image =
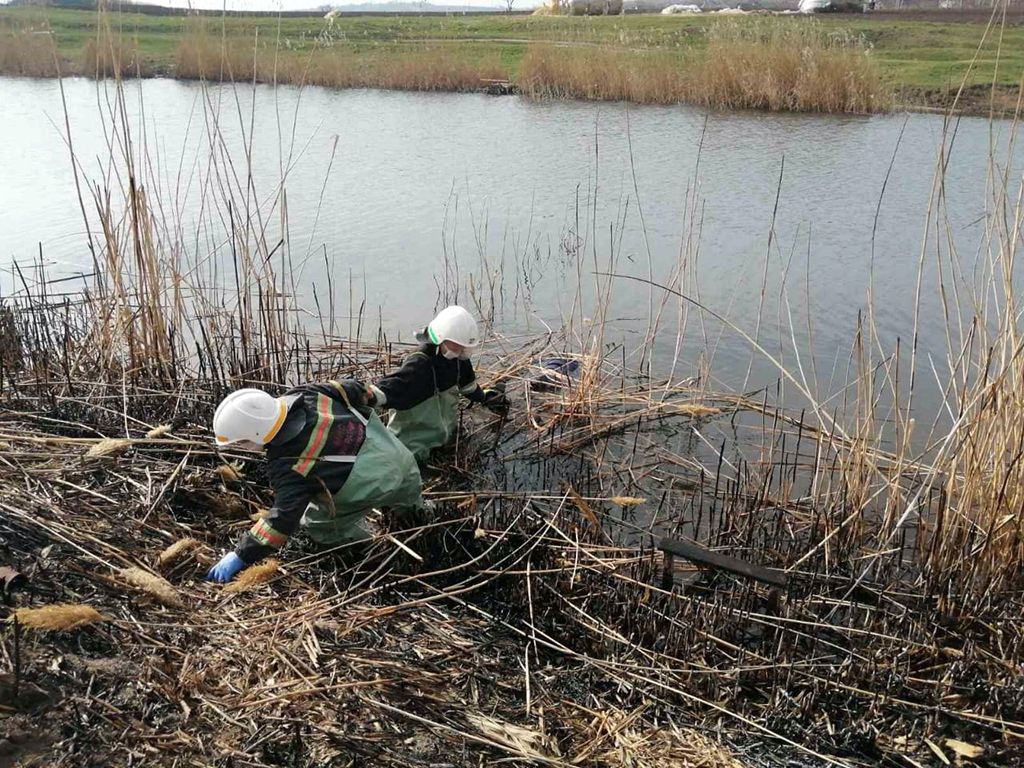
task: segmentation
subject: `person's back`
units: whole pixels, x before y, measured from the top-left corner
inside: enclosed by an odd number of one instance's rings
[[[232,552],[210,571],[210,579],[227,581],[243,568],[278,550],[303,523],[313,541],[324,546],[336,546],[366,539],[371,535],[363,526],[364,515],[373,507],[405,508],[422,506],[420,474],[414,458],[367,405],[367,388],[352,379],[326,384],[308,384],[293,389],[278,399],[257,390],[242,390],[226,398],[213,419],[218,445],[236,445],[264,450],[268,464],[268,474],[275,496],[274,507],[245,534]]]

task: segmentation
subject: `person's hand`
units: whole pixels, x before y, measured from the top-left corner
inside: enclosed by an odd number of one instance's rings
[[[483,405],[491,411],[498,414],[506,414],[509,408],[509,401],[502,388],[486,388],[482,391],[484,396]]]
[[[348,378],[334,382],[336,386],[343,390],[347,398],[350,405],[357,408],[368,407],[371,405],[370,398],[372,396],[367,385],[355,379]]]
[[[245,564],[242,560],[234,551],[227,554],[215,565],[209,571],[206,578],[211,581],[218,583],[226,583],[232,580],[240,571],[244,569]]]

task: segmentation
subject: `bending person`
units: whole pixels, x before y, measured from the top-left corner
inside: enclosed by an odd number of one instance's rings
[[[374,507],[387,507],[393,511],[419,509],[423,504],[420,472],[412,453],[384,425],[368,405],[366,387],[353,379],[340,382],[302,385],[277,398],[256,389],[240,389],[221,401],[212,422],[217,445],[265,452],[269,478],[275,497],[273,508],[242,537],[234,551],[224,556],[207,574],[215,582],[229,582],[239,571],[278,550],[302,524],[314,542],[327,547],[368,540],[373,536],[364,524],[366,513]]]
[[[449,306],[440,312],[416,338],[423,345],[406,358],[400,368],[371,386],[370,404],[395,410],[387,425],[419,461],[424,461],[433,449],[447,444],[455,436],[458,420],[458,398],[460,393],[473,402],[482,404],[495,412],[507,411],[508,401],[501,388],[482,389],[478,383],[469,357],[479,342],[477,323],[467,310],[459,306]]]

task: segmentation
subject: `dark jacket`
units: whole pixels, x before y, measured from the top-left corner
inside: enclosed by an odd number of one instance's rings
[[[267,517],[258,521],[241,539],[234,550],[247,566],[265,557],[284,545],[297,528],[309,503],[325,496],[334,496],[343,486],[351,471],[352,463],[324,460],[329,456],[356,456],[365,440],[365,426],[350,411],[348,402],[368,416],[365,386],[352,379],[326,384],[306,384],[291,390],[285,395],[296,397],[278,434],[266,447],[269,479],[275,495],[274,504]]]
[[[438,393],[455,387],[472,402],[484,402],[484,393],[478,384],[470,359],[446,359],[437,345],[427,343],[405,358],[401,367],[377,382],[375,389],[384,396],[384,402],[380,401],[380,394],[371,403],[376,406],[383,406],[399,411],[411,409]]]

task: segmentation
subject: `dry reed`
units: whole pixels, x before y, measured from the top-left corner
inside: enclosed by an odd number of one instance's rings
[[[147,74],[143,71],[137,44],[132,40],[119,36],[101,34],[88,40],[82,55],[81,72],[87,76],[96,78],[127,77]]]
[[[0,75],[32,77],[56,77],[59,73],[58,61],[54,43],[50,34],[43,30],[0,32]]]
[[[706,51],[683,56],[663,51],[639,51],[608,48],[531,45],[525,56],[516,82],[520,92],[535,98],[570,98],[664,104],[686,102],[717,109],[753,109],[822,112],[870,113],[884,106],[879,72],[864,41],[851,35],[826,33],[820,26],[811,24],[790,25],[776,21],[761,23],[743,22],[711,25]]]
[[[160,553],[157,559],[157,563],[162,569],[175,563],[182,557],[194,549],[199,546],[200,542],[193,538],[189,537],[180,540],[172,544]]]
[[[870,48],[863,39],[846,32],[827,32],[821,25],[766,23],[730,23],[712,26],[709,31],[707,54],[696,72],[690,100],[715,109],[740,108],[840,113],[867,113],[886,106],[879,97],[882,91],[879,71],[870,54]]]
[[[371,88],[420,91],[478,91],[487,81],[504,79],[505,75],[497,57],[485,54],[476,59],[460,54],[458,46],[435,45],[403,46],[381,50],[358,51],[343,47],[327,47],[302,56],[281,56],[275,48],[236,39],[224,40],[204,31],[194,31],[183,38],[176,51],[175,72],[177,77],[189,79],[248,81],[312,85],[336,88]]]
[[[621,507],[631,507],[638,506],[644,503],[646,499],[638,497],[622,496],[611,496],[609,501]]]
[[[539,731],[512,724],[484,714],[471,713],[467,718],[468,722],[489,740],[506,746],[514,753],[529,761],[561,757],[556,741],[549,736]]]
[[[132,441],[128,439],[114,438],[103,438],[89,448],[85,454],[85,458],[99,458],[117,455],[125,450],[132,445]]]
[[[180,608],[183,604],[180,596],[176,589],[164,578],[137,567],[130,567],[121,570],[119,575],[125,582],[150,595],[167,607]]]
[[[69,631],[103,621],[103,616],[94,608],[88,605],[80,604],[57,604],[34,608],[20,608],[14,611],[13,615],[16,621],[25,628],[42,631]]]
[[[239,483],[244,477],[240,464],[219,464],[215,471],[222,481],[226,483]]]
[[[271,581],[280,571],[280,562],[275,559],[269,559],[263,562],[245,569],[236,579],[225,586],[223,591],[232,593],[249,591],[255,587]]]

